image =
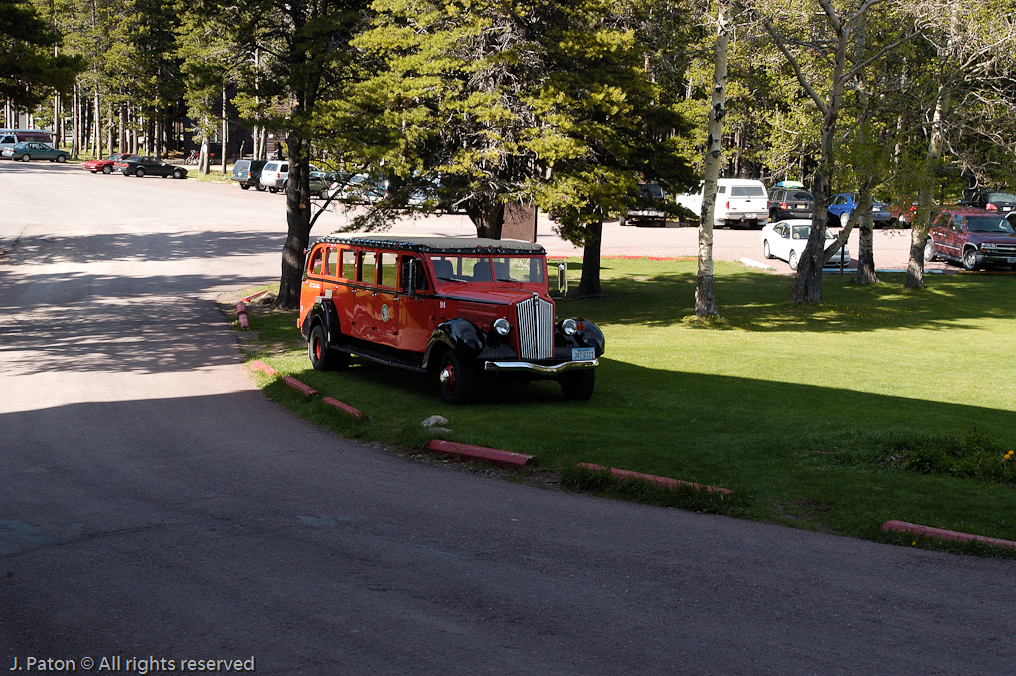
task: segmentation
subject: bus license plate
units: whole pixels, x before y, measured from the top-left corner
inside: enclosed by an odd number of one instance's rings
[[[572,361],[595,361],[595,348],[572,348]]]

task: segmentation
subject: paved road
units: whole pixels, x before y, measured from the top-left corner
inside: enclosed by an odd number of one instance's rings
[[[265,400],[239,364],[233,337],[209,300],[219,291],[275,276],[282,239],[281,199],[191,182],[92,176],[71,166],[0,163],[2,228],[20,231],[20,240],[0,269],[0,658],[24,667],[28,658],[75,659],[120,656],[121,673],[130,673],[128,658],[175,660],[255,658],[259,674],[1015,674],[1016,564],[884,546],[804,531],[548,491],[414,462],[324,434]]]

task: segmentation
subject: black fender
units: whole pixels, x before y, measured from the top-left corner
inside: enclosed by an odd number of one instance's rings
[[[593,323],[580,317],[570,318],[584,327],[570,336],[566,334],[561,327],[561,321],[555,326],[555,347],[565,348],[569,350],[573,348],[593,347],[598,358],[605,352],[605,338],[601,330]]]
[[[486,340],[483,333],[474,323],[462,318],[456,318],[440,324],[436,327],[432,334],[425,353],[424,362],[425,367],[431,366],[430,359],[436,348],[447,347],[454,350],[466,358],[475,359],[484,349]]]
[[[309,340],[311,331],[315,324],[320,324],[326,329],[326,345],[333,346],[340,342],[341,330],[338,313],[332,300],[328,298],[318,298],[307,314],[301,326],[301,331],[305,340]]]

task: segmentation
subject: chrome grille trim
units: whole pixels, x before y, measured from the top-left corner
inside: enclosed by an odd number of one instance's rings
[[[519,342],[520,358],[525,359],[549,359],[553,357],[554,304],[534,296],[518,303],[516,307]]]

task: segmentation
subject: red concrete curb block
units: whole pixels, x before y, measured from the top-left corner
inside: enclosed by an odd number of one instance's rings
[[[1007,548],[1016,549],[1016,542],[995,538],[964,533],[893,520],[885,522],[882,526],[882,531],[904,532],[946,540],[963,541],[974,541]]]
[[[238,322],[240,327],[244,329],[249,329],[249,321],[247,315],[244,313],[238,315]]]
[[[249,365],[252,370],[259,371],[266,373],[270,375],[278,375],[278,371],[277,371],[260,360],[256,360]]]
[[[362,418],[362,412],[357,409],[331,397],[325,397],[321,400],[326,404],[335,407],[351,415],[358,420]]]
[[[286,385],[295,390],[302,392],[305,396],[310,397],[317,395],[317,391],[305,384],[289,376],[281,378]]]
[[[242,302],[246,303],[267,293],[269,293],[267,289],[245,297],[241,299],[241,303]]]
[[[535,460],[535,456],[482,447],[439,440],[432,440],[427,444],[426,449],[435,453],[443,453],[460,459],[484,461],[494,465],[510,469],[516,469],[524,466]]]
[[[246,312],[246,307],[244,301],[241,301],[237,303],[236,308],[237,314],[245,314]]]
[[[716,487],[690,482],[614,468],[588,463],[578,463],[576,467],[598,471],[609,471],[615,477],[621,479],[640,479],[654,484],[662,488],[675,489],[683,486],[710,492],[715,492],[727,495],[733,494],[730,489]]]

